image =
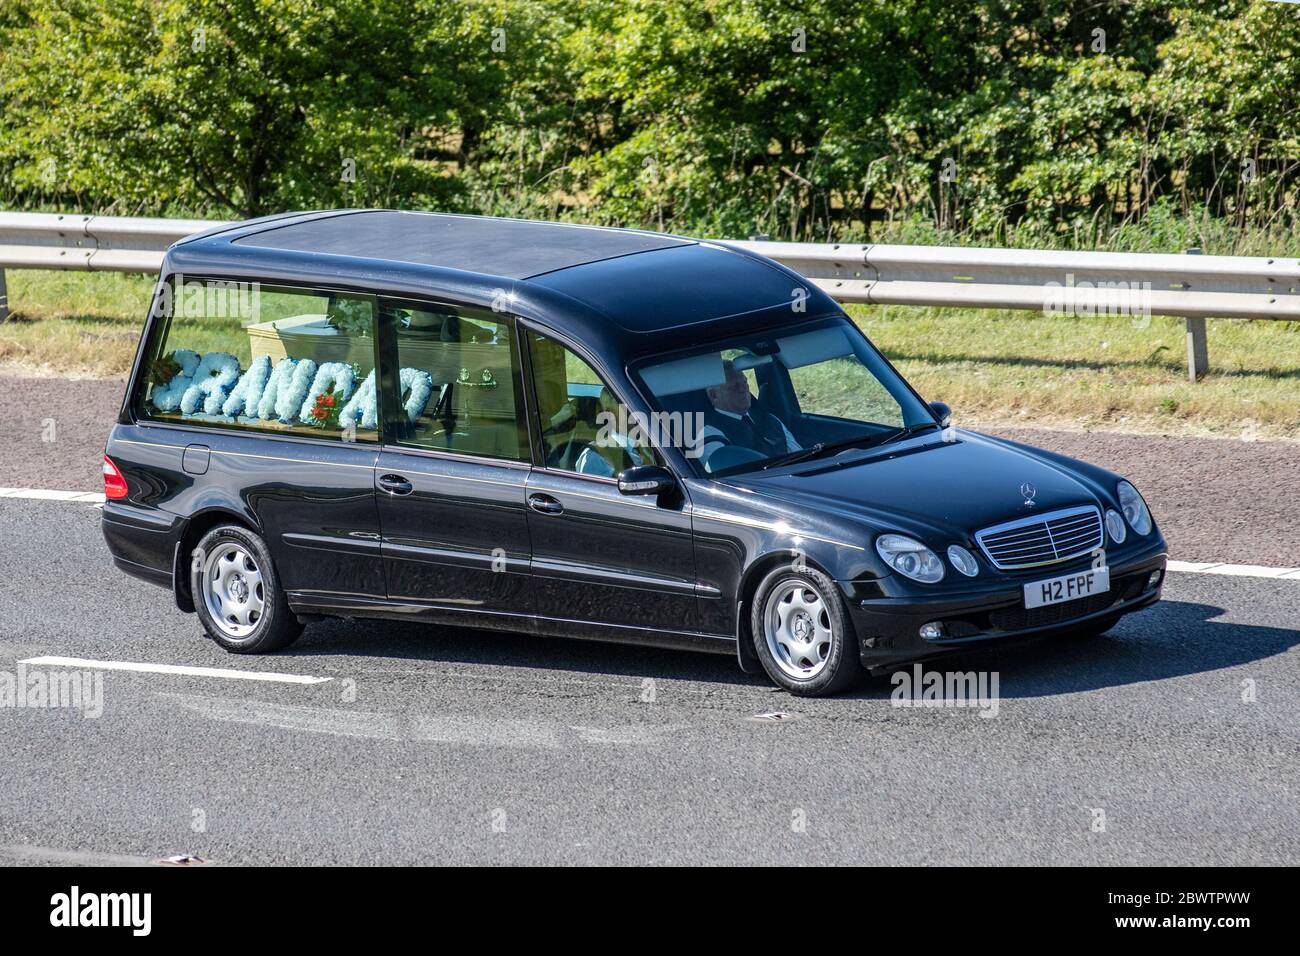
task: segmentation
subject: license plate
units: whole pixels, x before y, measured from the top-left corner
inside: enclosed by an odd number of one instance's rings
[[[1061,576],[1024,585],[1024,601],[1026,609],[1070,601],[1109,591],[1109,569],[1104,567]]]

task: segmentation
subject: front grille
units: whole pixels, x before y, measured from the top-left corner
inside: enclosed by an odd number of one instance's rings
[[[1094,551],[1103,544],[1103,531],[1100,513],[1095,507],[1085,506],[1017,520],[985,529],[976,533],[976,539],[987,557],[998,568],[1003,570],[1033,567],[1066,561]]]

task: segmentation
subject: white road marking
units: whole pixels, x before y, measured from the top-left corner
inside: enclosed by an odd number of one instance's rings
[[[1292,580],[1300,580],[1300,567],[1276,567],[1210,562],[1189,562],[1169,560],[1167,570],[1182,573],[1196,573]],[[9,498],[77,502],[101,506],[106,500],[103,493],[24,488],[0,488],[0,498]]]
[[[23,488],[0,488],[0,498],[15,498],[75,502],[93,504],[102,504],[106,500],[104,494],[99,492],[86,492]]]
[[[49,864],[66,867],[77,866],[145,867],[155,865],[148,857],[142,857],[23,845],[0,846],[0,859],[18,865]]]
[[[1263,566],[1205,562],[1187,562],[1170,560],[1167,565],[1167,569],[1174,572],[1256,577],[1275,579],[1300,580],[1300,568],[1282,568]]]
[[[24,664],[87,669],[114,670],[182,676],[191,676],[297,684],[317,684],[329,681],[334,678],[217,668],[119,661],[106,661],[54,656],[45,656],[26,659],[18,662]]]
[[[686,724],[647,725],[640,723],[600,728],[570,725],[563,721],[543,718],[502,718],[463,713],[422,714],[371,712],[228,697],[159,693],[155,696],[211,720],[343,737],[517,749],[559,749],[575,737],[581,743],[619,747],[655,745],[688,729]]]

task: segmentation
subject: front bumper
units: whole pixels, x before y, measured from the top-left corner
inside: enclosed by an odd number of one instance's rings
[[[1110,565],[1110,591],[1085,598],[1032,609],[1024,608],[1023,584],[1089,568],[1089,561],[1067,563],[1012,580],[1000,578],[979,587],[929,595],[849,597],[848,606],[856,630],[863,667],[875,670],[977,644],[1032,636],[1116,614],[1124,614],[1149,606],[1159,599],[1167,561],[1162,539],[1158,546]],[[919,628],[933,621],[945,625],[943,638],[922,639]]]

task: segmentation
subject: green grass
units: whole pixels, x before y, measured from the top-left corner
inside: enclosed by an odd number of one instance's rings
[[[154,279],[150,277],[104,273],[10,271],[6,272],[11,320],[0,326],[0,364],[23,371],[91,377],[107,377],[125,374],[133,359],[139,332],[148,310]]]
[[[958,424],[1022,424],[1135,431],[1300,439],[1300,322],[1209,320],[1208,326],[1209,375],[1194,385],[1187,380],[1184,320],[1153,317],[1147,323],[1129,318],[1046,317],[1038,313],[853,306],[849,313],[925,398],[950,403]]]
[[[1209,324],[1210,375],[1194,386],[1186,380],[1185,327],[1181,319],[1152,318],[1146,327],[1130,318],[1045,317],[1037,313],[852,306],[849,313],[927,399],[949,402],[958,423],[973,425],[1030,425],[1300,440],[1300,322],[1210,320]],[[101,274],[12,271],[7,274],[14,320],[0,326],[0,366],[37,373],[104,377],[124,374],[129,368],[153,286],[150,278]]]

